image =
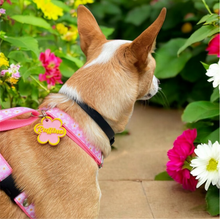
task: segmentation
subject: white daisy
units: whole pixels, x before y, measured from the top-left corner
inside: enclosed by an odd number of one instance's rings
[[[215,185],[219,188],[220,188],[220,143],[216,141],[213,145],[210,140],[207,144],[202,144],[198,145],[194,152],[197,156],[196,158],[192,160],[190,166],[194,167],[193,168],[191,172],[192,175],[197,177],[195,178],[198,179],[197,188],[201,186],[204,182],[205,184],[205,188],[207,191],[210,185],[210,184]]]
[[[219,91],[220,89],[220,59],[219,61],[216,65],[216,62],[215,64],[211,64],[209,67],[209,68],[206,73],[207,77],[208,76],[212,78],[208,79],[208,82],[212,82],[213,80],[213,86],[215,89],[218,85],[219,87]]]

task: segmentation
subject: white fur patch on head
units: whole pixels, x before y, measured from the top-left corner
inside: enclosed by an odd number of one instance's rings
[[[150,94],[153,96],[158,92],[159,88],[158,79],[154,76],[153,75],[153,79],[150,90]]]
[[[158,91],[159,89],[158,80],[154,75],[153,78],[149,92],[143,97],[138,100],[147,100],[154,96]]]
[[[104,44],[102,50],[100,54],[97,58],[93,60],[89,63],[84,66],[84,68],[86,68],[96,64],[103,64],[108,62],[114,55],[114,54],[118,48],[122,45],[126,43],[130,43],[133,41],[125,40],[115,40],[108,42]]]
[[[64,84],[59,91],[59,93],[64,94],[69,98],[67,99],[72,99],[77,100],[81,102],[82,102],[82,99],[80,95],[75,88],[70,87],[66,84]]]

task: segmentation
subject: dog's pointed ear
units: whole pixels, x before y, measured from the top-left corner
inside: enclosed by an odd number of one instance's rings
[[[153,46],[154,46],[156,38],[162,26],[165,19],[166,13],[166,8],[163,8],[160,13],[156,20],[143,32],[131,43],[130,47],[129,51],[130,50],[133,57],[135,57],[135,66],[140,70],[142,70],[145,66],[146,68],[148,53],[151,52]]]
[[[80,45],[82,50],[86,56],[89,48],[92,44],[94,45],[103,41],[107,39],[105,37],[104,35],[99,27],[97,22],[93,15],[92,14],[85,6],[81,5],[80,5],[77,10],[77,15],[78,19],[77,20],[78,30],[80,38]]]

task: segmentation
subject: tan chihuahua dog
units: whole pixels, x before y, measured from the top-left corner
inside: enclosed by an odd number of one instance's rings
[[[97,124],[76,102],[84,102],[90,107],[99,112],[115,133],[122,132],[132,114],[135,100],[147,100],[158,92],[158,80],[153,76],[156,63],[151,54],[154,48],[155,40],[165,19],[166,9],[162,10],[155,22],[133,41],[117,40],[107,40],[101,31],[94,17],[86,7],[78,6],[78,29],[80,37],[80,46],[87,58],[87,62],[66,82],[57,94],[49,94],[40,107],[49,108],[58,108],[65,112],[77,122],[85,134],[89,142],[102,151],[104,158],[108,156],[111,150],[109,140],[104,132]],[[63,137],[57,147],[52,147],[48,144],[41,146],[36,140],[36,135],[33,130],[35,125],[40,122],[40,117],[36,122],[24,127],[0,133],[0,152],[13,169],[12,175],[17,187],[27,193],[29,202],[34,203],[36,218],[43,218],[98,218],[101,193],[98,182],[98,164],[73,141],[67,136]],[[25,214],[16,206],[4,192],[0,190],[0,218],[28,218]],[[27,118],[31,115],[26,113],[18,118]]]

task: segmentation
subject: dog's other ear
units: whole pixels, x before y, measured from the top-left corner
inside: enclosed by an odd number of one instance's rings
[[[154,46],[156,38],[162,26],[165,19],[166,13],[166,8],[163,8],[160,13],[156,20],[143,32],[135,39],[129,47],[130,47],[130,50],[133,57],[135,57],[135,65],[138,69],[139,71],[143,70],[146,66],[147,62],[148,53],[151,52],[151,51]]]
[[[104,35],[99,27],[97,22],[93,15],[92,14],[85,6],[81,5],[80,5],[77,10],[77,14],[78,20],[77,19],[78,30],[80,38],[80,45],[82,50],[87,57],[88,50],[91,45],[95,46],[95,45],[100,43],[101,42],[106,40],[105,36]]]

